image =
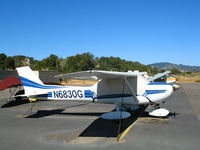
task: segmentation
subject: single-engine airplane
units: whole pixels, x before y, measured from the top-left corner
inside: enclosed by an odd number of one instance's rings
[[[173,76],[169,76],[169,74],[172,72],[168,71],[164,71],[166,72],[155,74],[157,75],[150,77],[152,76],[149,76],[144,72],[139,73],[146,79],[150,82],[161,82],[172,83],[173,85],[174,90],[177,90],[181,87],[178,85],[174,83],[178,80],[174,77],[173,78],[174,74]]]
[[[22,67],[16,68],[22,83],[25,92],[24,95],[19,95],[21,96],[29,98],[30,101],[36,101],[36,99],[49,100],[61,100],[66,101],[70,100],[102,103],[115,104],[116,106],[116,111],[106,113],[101,116],[104,119],[114,120],[125,119],[131,115],[127,110],[133,110],[138,109],[140,105],[147,105],[152,104],[156,106],[155,109],[150,111],[149,114],[153,116],[158,116],[163,117],[168,115],[169,111],[163,108],[159,108],[159,104],[165,101],[173,92],[173,84],[167,83],[158,83],[150,82],[142,77],[139,73],[129,72],[123,72],[105,71],[95,70],[78,72],[61,75],[57,76],[57,77],[61,78],[86,80],[98,80],[94,85],[90,86],[67,86],[49,85],[45,85],[34,73],[27,65],[26,67]]]

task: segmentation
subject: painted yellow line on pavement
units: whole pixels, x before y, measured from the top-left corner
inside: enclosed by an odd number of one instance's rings
[[[136,120],[123,132],[120,136],[117,141],[123,141],[121,140],[125,137],[124,136],[128,135],[127,134],[136,122],[138,118],[142,115],[144,111],[142,111],[138,116]]]
[[[127,134],[136,122],[137,120],[131,124],[120,136],[119,139],[119,141],[123,141],[121,140],[125,137],[124,136],[128,135]]]

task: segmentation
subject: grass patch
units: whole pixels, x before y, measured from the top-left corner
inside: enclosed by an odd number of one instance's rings
[[[191,77],[195,77],[199,75],[196,74],[195,74],[188,75]]]
[[[187,74],[189,73],[183,73],[183,74],[178,76],[177,79],[178,77],[178,82],[181,83],[189,83],[200,82],[200,72],[193,72],[190,74],[191,73]]]

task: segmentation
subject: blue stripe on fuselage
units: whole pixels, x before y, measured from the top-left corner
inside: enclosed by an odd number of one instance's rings
[[[130,94],[107,94],[109,95],[105,95],[97,96],[97,99],[104,99],[117,98],[128,97],[132,97],[132,95]]]
[[[155,94],[159,94],[164,93],[168,90],[146,90],[144,94],[142,95],[146,97],[148,95]]]
[[[61,88],[67,88],[63,86],[52,86],[42,85],[37,83],[25,78],[20,76],[21,81],[23,85],[24,86],[36,88],[44,89],[48,89]]]
[[[48,97],[52,97],[52,92],[48,92]]]
[[[173,84],[171,83],[158,82],[152,82],[147,85],[169,85],[173,86]]]
[[[147,90],[144,92],[148,95],[151,94],[155,94],[164,93],[167,91],[165,90]]]

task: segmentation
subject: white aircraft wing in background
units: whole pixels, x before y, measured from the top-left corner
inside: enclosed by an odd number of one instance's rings
[[[170,71],[164,71],[166,72],[156,74],[156,75],[147,79],[150,83],[151,82],[155,81],[155,80],[160,78],[171,73]]]

